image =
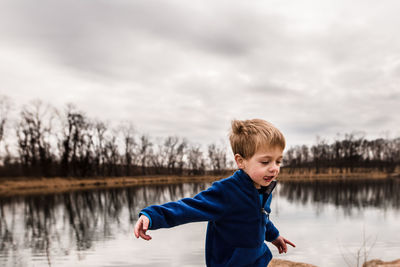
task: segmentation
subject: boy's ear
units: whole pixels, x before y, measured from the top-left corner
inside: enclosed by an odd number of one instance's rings
[[[244,158],[239,154],[235,154],[234,157],[236,163],[238,168],[240,169],[244,168]]]

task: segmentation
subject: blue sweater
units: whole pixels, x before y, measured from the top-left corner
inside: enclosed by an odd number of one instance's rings
[[[167,228],[191,222],[208,221],[206,240],[206,263],[208,267],[231,266],[255,266],[266,267],[273,256],[263,240],[272,241],[279,237],[279,232],[269,219],[271,198],[276,182],[271,183],[268,187],[263,188],[264,192],[263,203],[260,202],[259,194],[250,177],[242,170],[238,170],[230,177],[213,183],[211,187],[191,198],[185,198],[175,202],[171,202],[160,205],[154,205],[143,209],[141,213],[149,217],[151,222],[150,229]]]

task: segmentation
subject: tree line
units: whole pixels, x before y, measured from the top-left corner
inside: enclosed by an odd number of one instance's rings
[[[232,168],[232,163],[227,160],[226,146],[215,144],[207,145],[207,150],[205,154],[200,145],[190,143],[186,138],[175,136],[168,136],[164,138],[152,138],[148,135],[137,133],[132,123],[128,122],[123,122],[114,127],[102,121],[89,118],[84,112],[80,111],[72,104],[68,104],[62,112],[40,101],[33,101],[23,107],[14,122],[9,121],[10,99],[3,97],[0,101],[0,140],[3,144],[0,154],[1,159],[0,170],[0,177],[29,176],[60,177],[98,177],[170,174],[179,175],[203,175],[208,173],[221,174]],[[3,139],[7,130],[15,141],[14,148]],[[5,127],[7,123],[13,127]]]
[[[371,140],[366,139],[362,133],[357,134],[345,134],[343,138],[336,140],[330,144],[325,140],[318,138],[316,143],[310,147],[305,145],[293,147],[287,150],[285,156],[285,164],[288,168],[288,173],[303,172],[310,172],[321,173],[332,172],[347,173],[365,171],[365,170],[392,173],[400,168],[400,137],[394,138],[379,138]]]
[[[233,160],[228,160],[227,147],[223,145],[209,144],[204,152],[200,145],[191,143],[185,138],[176,136],[169,136],[162,138],[153,138],[146,134],[139,134],[131,122],[123,122],[113,127],[103,121],[91,118],[70,103],[61,111],[40,101],[33,101],[22,107],[16,118],[11,119],[10,112],[12,106],[9,98],[0,95],[0,177],[32,176],[45,177],[96,177],[154,175],[187,175],[224,174],[234,168]],[[343,138],[336,140],[330,144],[325,140],[319,138],[313,146],[297,146],[287,149],[284,155],[283,172],[294,173],[312,172],[317,173],[332,172],[349,173],[367,169],[391,173],[400,167],[400,138],[380,138],[368,141],[362,134],[345,134]]]

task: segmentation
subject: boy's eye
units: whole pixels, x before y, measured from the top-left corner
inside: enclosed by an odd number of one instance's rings
[[[260,162],[263,164],[268,164],[270,163],[266,161],[264,162]]]

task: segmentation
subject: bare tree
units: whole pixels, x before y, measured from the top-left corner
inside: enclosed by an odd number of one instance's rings
[[[150,141],[148,136],[146,135],[141,135],[137,149],[138,149],[139,160],[142,170],[142,174],[145,175],[146,173],[146,168],[148,164],[150,157],[150,150],[153,144]]]
[[[165,154],[167,159],[167,165],[168,173],[170,173],[174,172],[175,167],[177,159],[177,147],[179,142],[179,138],[175,136],[170,136],[168,137],[167,137],[164,143]]]
[[[184,162],[184,158],[185,150],[187,146],[187,141],[176,136],[170,136],[165,139],[164,146],[164,153],[166,157],[167,161],[167,167],[168,173],[173,174],[182,174],[183,170]]]
[[[294,160],[294,148],[291,148],[287,150],[284,156],[284,160],[285,164],[292,167],[289,169],[289,173],[290,173],[294,172],[295,168],[296,168]]]
[[[50,167],[52,159],[50,142],[53,116],[54,115],[51,111],[51,107],[42,103],[41,101],[33,101],[24,107],[20,114],[21,117],[16,129],[16,133],[19,147],[19,153],[26,171],[30,169],[37,175],[41,174],[47,176],[49,175]]]
[[[106,175],[105,170],[105,136],[107,130],[107,126],[103,122],[99,121],[95,121],[94,124],[94,133],[95,137],[94,142],[94,165],[95,171],[97,175],[105,176]]]
[[[211,168],[215,175],[216,174],[221,174],[225,169],[226,171],[227,164],[226,149],[223,147],[219,147],[215,144],[210,144],[208,147],[208,154]]]
[[[8,121],[9,112],[11,108],[11,99],[4,95],[0,95],[0,148],[1,149],[1,145],[3,141],[5,134],[6,125]],[[4,157],[2,157],[1,151],[0,149],[0,163],[4,165],[10,161],[10,154],[8,148],[8,144],[4,143],[5,152],[6,152]]]
[[[136,164],[137,162],[137,156],[135,153],[135,148],[137,145],[135,141],[134,134],[135,136],[135,129],[132,123],[129,122],[125,122],[120,125],[120,130],[122,134],[123,141],[124,147],[124,156],[123,163],[125,166],[125,175],[129,177],[132,173],[132,166]]]
[[[188,163],[189,174],[194,175],[201,175],[205,173],[205,160],[203,154],[203,153],[198,145],[191,145],[188,149],[187,153]]]
[[[71,175],[79,177],[86,173],[87,175],[87,163],[89,155],[89,150],[92,144],[90,136],[88,135],[89,129],[92,125],[88,121],[84,113],[79,111],[72,105],[68,105],[63,120],[63,132],[61,140],[60,139],[61,163],[62,175],[67,176]]]
[[[183,173],[183,169],[185,164],[185,157],[186,151],[188,144],[187,140],[184,137],[179,144],[176,151],[177,172],[176,173],[180,175],[184,174]]]
[[[107,176],[119,176],[118,167],[120,156],[118,151],[118,147],[117,134],[115,133],[106,137],[104,150],[105,162],[105,163],[107,167]]]
[[[0,96],[0,144],[4,137],[4,135],[6,123],[8,119],[9,112],[11,108],[11,101],[7,96],[1,95]]]
[[[157,174],[161,174],[166,169],[166,165],[167,159],[166,151],[164,148],[164,142],[161,138],[157,138],[155,142],[150,150],[149,160],[156,173]]]

